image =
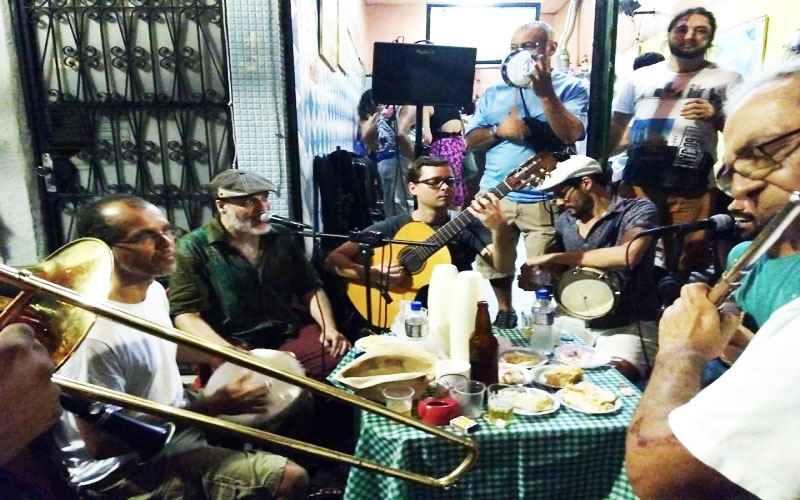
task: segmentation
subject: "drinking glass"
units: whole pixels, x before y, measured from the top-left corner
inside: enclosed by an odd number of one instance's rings
[[[408,417],[411,417],[412,402],[415,392],[413,388],[409,386],[401,385],[403,386],[391,386],[383,389],[383,393],[387,409]]]
[[[506,427],[513,419],[514,415],[513,410],[516,393],[511,385],[503,384],[491,384],[487,390],[487,398],[488,396],[487,409],[488,409],[486,418],[497,427],[502,428]]]
[[[470,380],[465,384],[460,386],[456,385],[451,393],[451,397],[459,403],[463,415],[470,418],[479,418],[483,412],[483,405],[484,395],[486,391],[486,386],[482,382],[474,380]]]

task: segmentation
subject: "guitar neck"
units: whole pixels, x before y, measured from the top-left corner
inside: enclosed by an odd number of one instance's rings
[[[425,260],[436,252],[451,240],[468,225],[477,218],[464,208],[457,217],[447,223],[435,232],[436,233],[423,242],[430,245],[416,247],[409,252],[422,261]],[[491,193],[501,199],[514,189],[505,180],[486,194]]]

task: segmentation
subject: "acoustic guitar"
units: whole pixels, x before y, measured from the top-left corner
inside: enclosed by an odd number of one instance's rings
[[[367,307],[367,290],[364,284],[353,282],[346,283],[346,290],[348,297],[362,317],[376,327],[385,329],[390,327],[400,309],[401,300],[414,300],[420,289],[429,284],[433,269],[436,265],[452,263],[446,244],[477,218],[465,209],[456,217],[436,231],[426,224],[419,222],[411,222],[403,226],[392,238],[399,240],[426,242],[425,246],[418,246],[399,244],[390,244],[375,249],[370,265],[377,263],[392,264],[397,263],[403,266],[411,277],[411,283],[408,288],[398,289],[387,288],[384,284],[374,283],[370,290],[371,315]],[[531,183],[535,185],[541,183],[547,174],[555,168],[558,161],[563,161],[565,157],[544,152],[533,156],[515,169],[497,186],[489,192],[500,198]]]

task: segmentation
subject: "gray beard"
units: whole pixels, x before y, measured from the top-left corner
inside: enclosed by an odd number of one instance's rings
[[[248,219],[243,220],[238,218],[234,215],[229,216],[224,216],[223,224],[231,233],[244,233],[258,235],[263,235],[269,231],[269,225],[265,229],[254,227],[253,222]]]

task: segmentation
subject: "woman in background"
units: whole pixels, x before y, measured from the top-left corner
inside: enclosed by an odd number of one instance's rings
[[[374,102],[371,90],[367,90],[362,96],[358,108],[360,123],[361,139],[367,151],[376,153],[378,171],[381,179],[385,216],[388,217],[408,212],[412,203],[412,199],[407,187],[407,174],[413,153],[413,146],[408,137],[408,133],[414,120],[415,106],[383,106]]]
[[[463,124],[459,109],[454,106],[425,106],[423,113],[423,123],[424,139],[430,138],[430,156],[442,158],[448,160],[453,170],[456,182],[453,188],[455,193],[451,208],[457,210],[461,210],[467,201],[467,188],[464,176],[463,167],[466,144],[463,134]]]

